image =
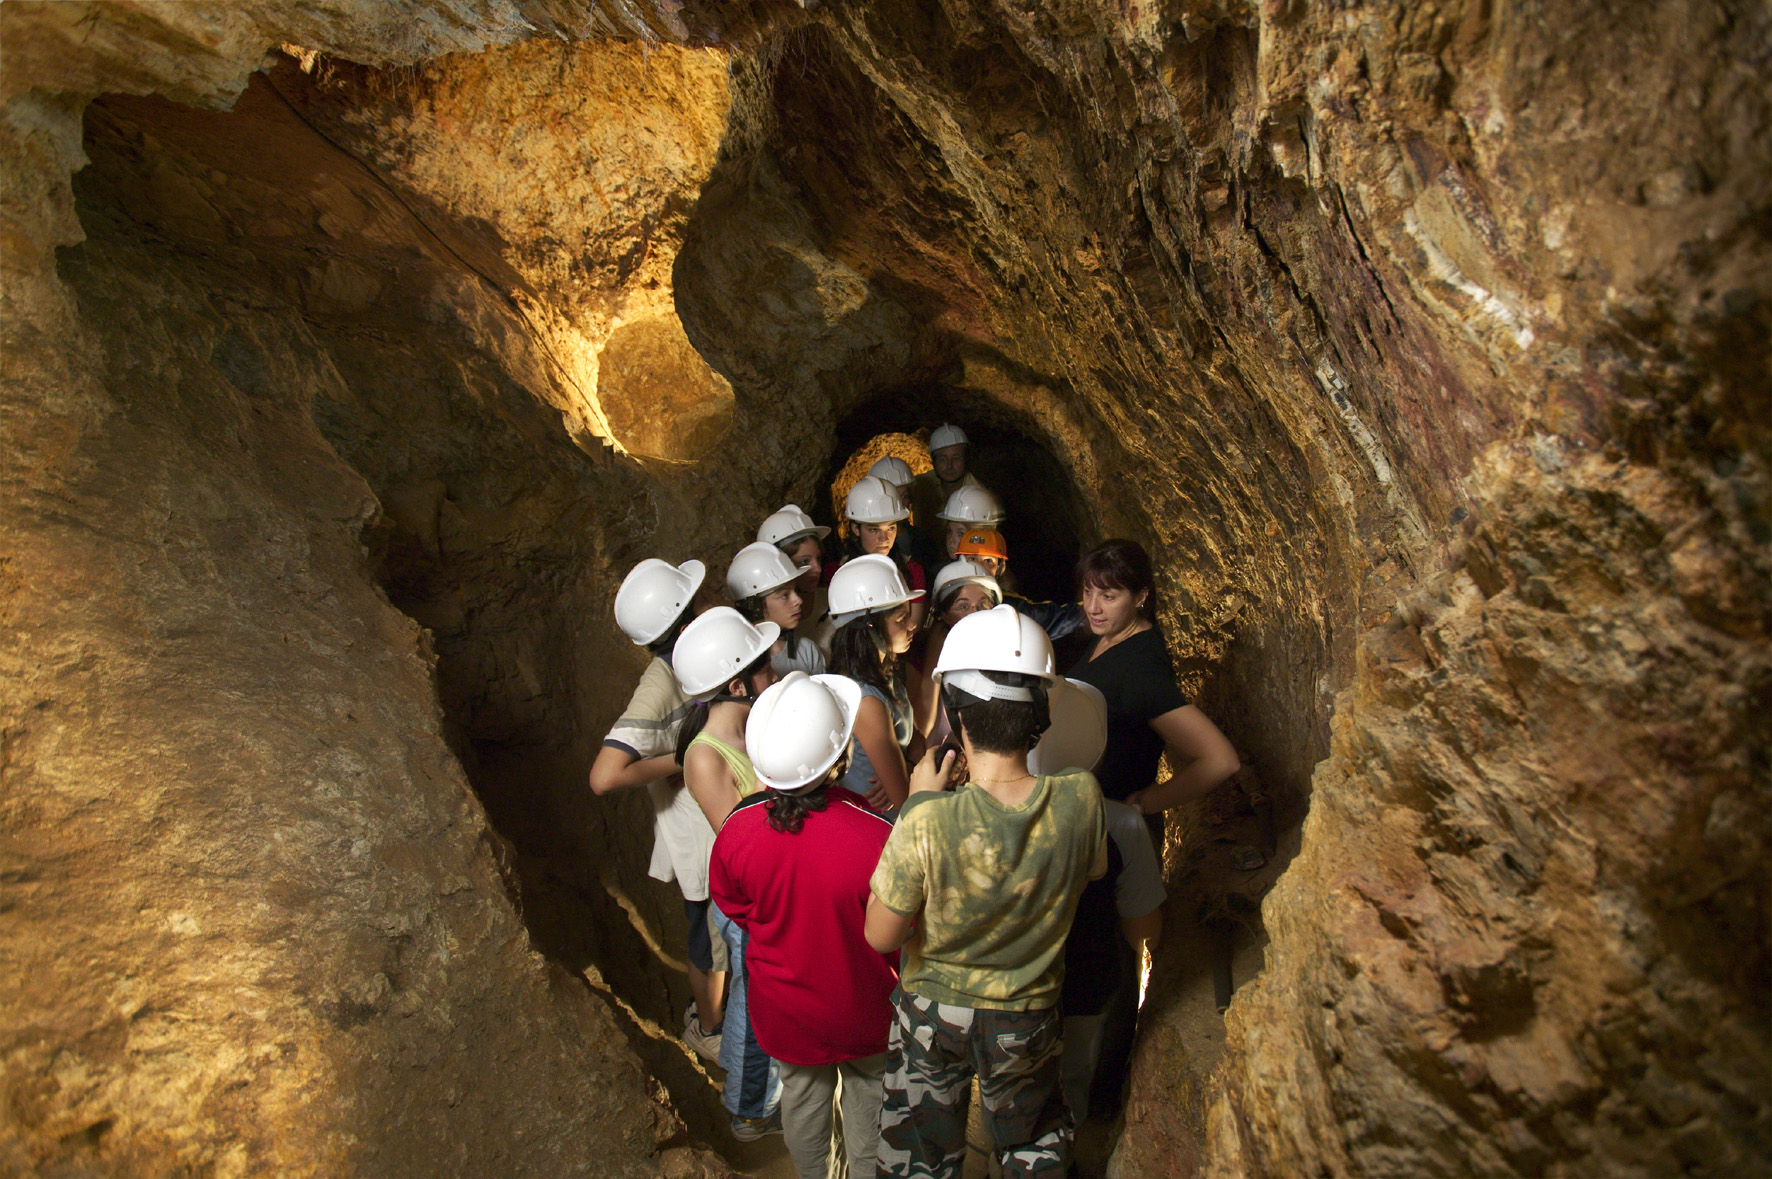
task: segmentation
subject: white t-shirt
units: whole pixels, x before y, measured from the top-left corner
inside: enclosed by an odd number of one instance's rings
[[[707,872],[715,834],[699,805],[684,785],[680,773],[648,783],[646,789],[654,810],[654,842],[648,875],[665,882],[675,880],[686,900],[699,901],[708,899]],[[607,734],[604,744],[620,748],[640,759],[674,754],[678,732],[691,704],[667,661],[656,656],[643,674],[622,715]]]

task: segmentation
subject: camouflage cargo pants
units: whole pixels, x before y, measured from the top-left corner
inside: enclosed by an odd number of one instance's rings
[[[964,1159],[966,1121],[972,1075],[979,1077],[984,1120],[1006,1177],[1065,1175],[1074,1127],[1061,1090],[1061,1018],[1057,1009],[1023,1012],[977,1009],[936,1003],[902,991],[895,996],[895,1020],[890,1032],[879,1142],[879,1174],[897,1179],[959,1177]]]

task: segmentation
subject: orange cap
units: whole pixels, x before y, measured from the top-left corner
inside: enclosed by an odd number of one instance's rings
[[[995,528],[976,528],[968,531],[956,547],[956,556],[984,556],[1007,560],[1007,548],[1002,534]]]

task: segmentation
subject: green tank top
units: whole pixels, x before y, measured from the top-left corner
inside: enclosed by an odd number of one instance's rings
[[[706,745],[714,750],[726,763],[734,776],[741,797],[747,797],[757,790],[755,772],[749,757],[743,752],[703,731],[692,739],[689,748],[699,745]]]

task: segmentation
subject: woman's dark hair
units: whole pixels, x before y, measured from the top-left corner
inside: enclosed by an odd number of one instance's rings
[[[767,614],[766,597],[784,587],[779,586],[764,593],[738,600],[735,604],[737,611],[748,621],[755,625],[766,620]],[[785,652],[789,660],[796,659],[799,645],[805,641],[791,631],[783,631],[781,636],[786,642]]]
[[[654,655],[668,659],[683,631],[696,616],[695,604],[693,599],[664,633],[645,646]]]
[[[828,671],[873,687],[894,698],[908,691],[903,661],[890,655],[890,644],[884,628],[887,611],[871,614],[838,627],[832,637]]]
[[[1040,677],[1011,672],[985,672],[991,679],[1006,686],[1027,687],[1034,698],[1031,702],[992,699],[982,700],[950,685],[943,684],[942,697],[948,716],[957,736],[963,733],[976,751],[1008,755],[1028,752],[1051,723],[1047,682]]]
[[[801,830],[807,815],[824,811],[829,804],[830,778],[824,782],[806,791],[794,793],[774,792],[772,797],[763,803],[768,823],[776,831],[796,836]]]
[[[708,700],[693,702],[678,731],[675,753],[679,768],[683,765],[690,745],[704,728],[714,703],[738,700],[750,701],[751,679],[769,663],[770,655],[766,650],[758,659],[730,678],[720,692]],[[745,686],[746,696],[735,696],[729,693],[732,680],[741,680]]]
[[[1157,594],[1151,560],[1147,552],[1138,542],[1127,539],[1110,539],[1098,545],[1083,556],[1076,565],[1076,577],[1079,589],[1086,586],[1123,590],[1135,596],[1142,592],[1147,596],[1140,612],[1146,620],[1155,625],[1157,621]]]

